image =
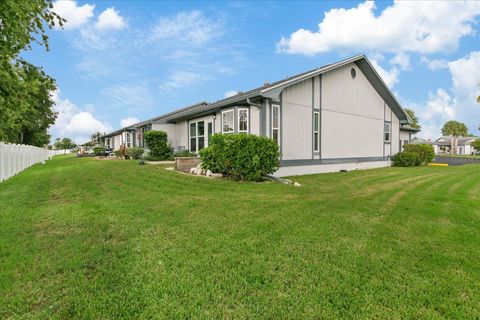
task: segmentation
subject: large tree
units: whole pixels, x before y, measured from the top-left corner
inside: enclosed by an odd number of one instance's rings
[[[420,129],[421,127],[418,122],[418,118],[413,110],[406,108],[405,109],[406,112],[412,120],[414,122],[411,125],[413,128]]]
[[[76,147],[76,144],[69,138],[65,138],[61,139],[57,138],[54,144],[55,149],[60,150],[64,149],[64,153],[66,153],[66,150],[68,150],[72,149]]]
[[[47,143],[50,139],[46,129],[55,122],[56,115],[52,110],[54,102],[51,95],[56,88],[55,82],[41,69],[27,62],[18,56],[22,50],[30,50],[32,41],[48,49],[48,37],[45,31],[46,28],[52,28],[56,25],[62,26],[65,21],[52,11],[52,0],[0,0],[0,140],[9,142],[29,144],[41,146]]]
[[[451,148],[450,153],[453,154],[451,155],[456,154],[456,149],[458,141],[458,137],[463,136],[468,136],[468,130],[467,126],[463,123],[453,120],[446,122],[442,128],[442,134],[446,136],[450,136],[451,138]]]

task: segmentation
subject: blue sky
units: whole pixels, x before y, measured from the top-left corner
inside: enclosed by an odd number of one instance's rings
[[[93,1],[55,1],[55,10],[68,20],[64,30],[49,30],[51,51],[47,52],[38,46],[22,55],[31,62],[42,67],[57,80],[59,91],[55,93],[56,106],[59,116],[51,132],[53,138],[68,136],[83,143],[91,133],[113,130],[137,120],[143,120],[200,101],[216,101],[235,91],[242,91],[360,53],[366,54],[403,105],[415,110],[419,116],[423,130],[419,136],[433,139],[439,135],[441,126],[445,121],[454,119],[466,122],[472,133],[479,135],[480,106],[474,103],[480,81],[480,65],[479,30],[480,2],[345,2],[225,2]]]

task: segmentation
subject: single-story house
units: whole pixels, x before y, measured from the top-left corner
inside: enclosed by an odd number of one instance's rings
[[[366,57],[360,55],[318,68],[272,83],[266,83],[262,86],[213,103],[202,102],[113,132],[105,136],[105,146],[117,149],[122,143],[128,146],[143,146],[143,131],[151,129],[167,131],[172,148],[176,150],[189,150],[195,153],[208,145],[208,137],[214,133],[224,133],[241,132],[269,137],[278,143],[281,154],[281,166],[276,175],[281,176],[391,166],[390,157],[402,150],[402,146],[411,141],[411,135],[419,130],[411,127],[412,121]]]
[[[458,137],[456,147],[456,154],[461,155],[470,155],[474,153],[474,148],[471,144],[476,140],[476,137]],[[443,154],[447,153],[448,155],[451,151],[452,145],[452,140],[451,136],[443,136],[431,143],[434,148],[435,154]]]

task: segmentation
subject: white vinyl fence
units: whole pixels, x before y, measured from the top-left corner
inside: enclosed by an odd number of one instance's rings
[[[57,154],[63,154],[63,150],[49,150],[37,147],[27,145],[7,144],[0,142],[0,182],[1,182],[11,177],[29,167],[37,163],[43,162],[51,158]]]

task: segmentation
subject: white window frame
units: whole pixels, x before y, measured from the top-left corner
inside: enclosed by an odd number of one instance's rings
[[[392,126],[390,122],[384,122],[384,142],[387,143],[391,143],[391,130]],[[388,138],[387,140],[386,137],[386,136],[388,132]],[[388,131],[387,130],[387,125],[388,127]]]
[[[125,144],[127,148],[131,148],[132,146],[132,137],[130,132],[126,132],[125,139],[126,139]]]
[[[281,129],[281,121],[280,106],[275,104],[272,105],[271,120],[271,136],[272,140],[274,137],[273,133],[276,129],[277,131],[277,137],[278,139],[277,144],[280,145],[281,137],[280,139]],[[278,110],[278,122],[277,127],[274,127],[274,123],[273,119],[274,115],[274,109],[277,108]]]
[[[237,123],[238,132],[243,133],[248,133],[249,131],[249,109],[247,108],[238,108],[238,112]],[[240,115],[241,111],[246,111],[246,130],[241,130],[240,121]]]
[[[205,125],[207,122],[204,120],[196,120],[198,121],[193,121],[188,123],[189,129],[189,137],[188,143],[190,152],[198,153],[201,149],[199,149],[199,143],[200,139],[203,139],[204,143],[203,148],[207,147],[208,145],[206,133],[206,130],[208,130]],[[197,125],[201,122],[203,122],[204,126],[203,135],[200,135],[199,130],[199,125]],[[195,150],[192,150],[191,141],[192,138],[195,138]],[[192,131],[192,130],[191,126],[194,125],[195,129],[195,135],[193,136],[191,135]]]
[[[229,110],[222,111],[221,115],[221,119],[222,133],[231,133],[235,132],[235,110],[233,109]],[[230,131],[225,131],[224,120],[224,115],[228,113],[231,113],[232,115],[232,124],[231,122],[232,130]]]
[[[320,115],[319,111],[314,111],[313,114],[314,119],[313,120],[313,136],[314,152],[319,152],[320,142],[319,132],[320,130]],[[315,137],[317,137],[316,142],[318,143],[315,143]],[[315,124],[317,123],[317,128],[315,128]]]

